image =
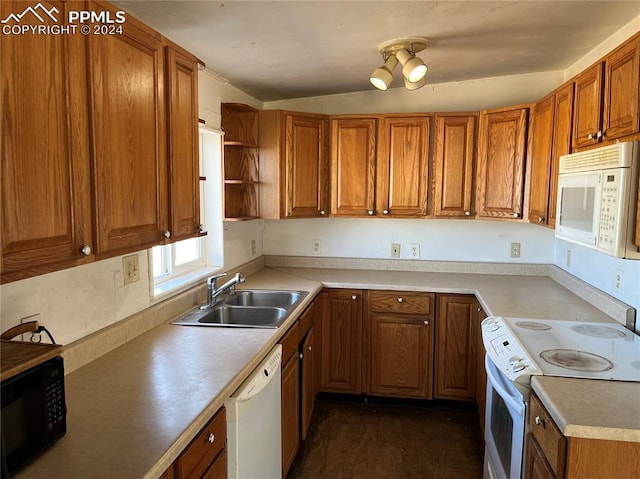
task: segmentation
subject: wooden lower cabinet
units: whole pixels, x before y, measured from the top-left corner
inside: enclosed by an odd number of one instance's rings
[[[178,479],[199,479],[205,477],[211,479],[219,479],[226,478],[227,474],[226,429],[226,410],[222,407],[198,434],[173,464],[173,475],[167,475],[168,478],[174,477]],[[171,468],[165,473],[171,474]]]
[[[287,360],[282,369],[281,397],[282,405],[282,471],[283,477],[286,477],[298,450],[300,441],[299,430],[300,424],[299,403],[299,359],[296,353]]]
[[[316,336],[313,325],[304,338],[300,346],[300,353],[301,361],[300,376],[301,380],[300,387],[300,435],[302,440],[306,439],[309,430],[312,413],[315,405],[316,393],[315,386],[316,382],[314,377],[318,368],[316,363],[319,361],[319,356],[317,351]]]
[[[530,433],[527,437],[526,447],[527,451],[525,466],[524,477],[528,479],[556,479],[556,476],[548,463],[541,448]]]
[[[476,341],[477,329],[475,325],[476,321],[476,298],[472,295],[444,294],[437,294],[437,311],[435,331],[436,336],[435,347],[435,384],[434,397],[440,399],[450,399],[474,401],[476,397]]]
[[[362,393],[362,350],[363,334],[362,330],[363,318],[363,294],[362,290],[336,289],[322,292],[322,318],[321,391],[357,394]]]
[[[433,343],[433,309],[434,295],[426,293],[386,292],[375,291],[368,294],[368,317],[365,328],[368,339],[368,359],[366,367],[368,371],[368,393],[374,395],[432,399]]]
[[[484,434],[486,403],[486,392],[487,376],[485,366],[485,357],[486,351],[482,339],[481,324],[487,315],[476,299],[475,309],[476,313],[475,327],[477,348],[476,351],[477,356],[476,361],[476,401],[482,433]]]

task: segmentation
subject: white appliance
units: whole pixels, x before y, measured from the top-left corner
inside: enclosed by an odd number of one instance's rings
[[[228,479],[282,479],[281,445],[281,365],[282,347],[278,344],[225,403],[227,414]]]
[[[485,454],[484,477],[492,479],[521,479],[524,454],[524,439],[528,431],[527,415],[530,392],[530,380],[532,375],[546,375],[607,380],[640,381],[640,337],[620,324],[613,323],[490,317],[482,322],[483,342],[487,351],[485,361],[487,380],[485,431]]]
[[[558,184],[557,206],[556,237],[592,248],[609,255],[622,258],[640,259],[638,249],[633,243],[637,205],[639,142],[623,142],[608,146],[566,155],[560,157]]]

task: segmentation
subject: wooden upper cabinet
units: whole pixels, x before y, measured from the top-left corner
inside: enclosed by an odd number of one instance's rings
[[[603,63],[599,62],[577,76],[574,82],[575,86],[573,138],[572,144],[574,148],[591,145],[599,141],[598,134],[602,128],[602,114]]]
[[[198,59],[185,50],[169,42],[166,48],[166,64],[168,167],[170,201],[169,218],[171,237],[173,241],[200,235],[199,155],[198,106]]]
[[[640,90],[640,35],[636,35],[636,37],[615,50],[605,58],[605,84],[603,126],[604,140],[611,140],[640,132],[639,96]]]
[[[473,207],[474,165],[477,115],[438,115],[436,119],[436,149],[433,164],[434,185],[433,204],[433,214],[437,217],[462,218],[473,218]]]
[[[259,112],[261,195],[261,217],[273,219],[323,217],[329,214],[328,121],[327,116],[274,110]]]
[[[531,146],[529,159],[530,177],[530,187],[529,218],[532,223],[546,224],[549,200],[550,177],[553,148],[554,118],[555,108],[555,95],[552,94],[537,102],[532,111],[531,128]]]
[[[331,214],[337,216],[370,216],[375,214],[376,129],[377,120],[373,118],[353,117],[355,118],[335,118],[331,120]]]
[[[378,156],[376,172],[376,215],[383,215],[404,217],[425,216],[427,211],[427,198],[430,118],[426,116],[414,117],[386,117],[379,120],[377,140]]]
[[[167,182],[164,63],[164,50],[161,36],[132,17],[128,17],[121,35],[89,35],[89,81],[92,86],[90,100],[93,179],[93,199],[96,254],[111,255],[160,244],[171,233],[168,229],[168,186]],[[100,2],[90,2],[89,7],[92,11],[110,10],[113,6]]]
[[[476,195],[477,217],[521,219],[523,211],[523,193],[529,107],[518,107],[497,110],[483,111],[480,116],[480,124],[479,135]]]
[[[602,141],[610,141],[640,132],[640,105],[639,101],[640,83],[640,35],[636,35],[588,69],[577,76],[575,80],[573,147],[578,148],[592,145]]]
[[[92,246],[88,132],[87,120],[86,37],[79,35],[29,35],[0,35],[1,87],[0,99],[2,114],[1,140],[2,145],[0,183],[2,199],[0,209],[2,283],[79,264],[91,259],[82,254],[83,245]],[[67,18],[67,11],[84,8],[82,3],[42,1],[45,8],[58,8],[60,17]],[[0,8],[2,18],[25,9],[24,2],[1,1]]]
[[[551,168],[549,179],[549,193],[547,223],[551,228],[555,227],[557,207],[558,175],[559,167],[559,160],[561,156],[571,153],[572,135],[573,104],[574,96],[574,83],[569,83],[556,90],[555,97],[554,126]]]

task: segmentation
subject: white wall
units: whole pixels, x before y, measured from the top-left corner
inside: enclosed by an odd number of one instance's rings
[[[401,259],[409,259],[409,244],[420,244],[420,260],[443,261],[537,263],[550,264],[553,260],[554,231],[529,224],[474,220],[365,218],[359,219],[328,218],[273,221],[265,221],[264,236],[264,253],[270,255],[311,256],[312,240],[319,239],[322,243],[321,256],[359,258],[391,258],[391,243],[401,243]],[[512,242],[521,243],[521,257],[517,259],[510,258],[510,246]]]

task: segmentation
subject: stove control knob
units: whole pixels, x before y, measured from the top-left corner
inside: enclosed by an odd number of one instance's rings
[[[523,361],[521,361],[519,360],[512,365],[512,369],[514,372],[518,372],[523,370],[526,366]]]

